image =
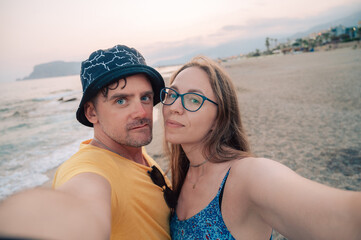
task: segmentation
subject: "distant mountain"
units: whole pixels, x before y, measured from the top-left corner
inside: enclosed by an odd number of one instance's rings
[[[42,78],[47,78],[64,76],[75,75],[80,73],[81,62],[69,62],[59,61],[55,61],[53,62],[52,62],[41,64],[34,66],[33,72],[28,76],[23,78],[23,80],[37,79]]]

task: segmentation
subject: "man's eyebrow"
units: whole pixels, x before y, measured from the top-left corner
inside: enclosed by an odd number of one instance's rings
[[[118,93],[115,93],[115,94],[109,97],[109,101],[116,99],[122,98],[133,97],[134,97],[135,94]],[[145,95],[154,95],[154,92],[152,91],[146,91],[140,94],[140,95],[144,96]]]
[[[110,96],[109,101],[114,100],[112,99],[124,98],[132,96],[134,96],[134,94],[129,94],[117,93],[113,94],[115,95]]]
[[[147,91],[142,94],[143,95],[154,95],[154,92],[152,91]]]

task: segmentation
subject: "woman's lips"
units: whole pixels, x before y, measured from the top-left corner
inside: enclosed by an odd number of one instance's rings
[[[176,128],[184,127],[184,125],[174,120],[166,120],[166,126]]]

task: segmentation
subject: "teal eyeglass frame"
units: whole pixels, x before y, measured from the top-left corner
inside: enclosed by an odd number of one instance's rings
[[[164,105],[168,105],[168,106],[173,104],[180,96],[183,108],[187,110],[187,111],[194,112],[198,111],[203,105],[205,101],[206,100],[218,106],[218,104],[210,99],[200,94],[192,92],[188,93],[181,94],[177,92],[177,91],[172,88],[164,87],[166,88],[162,88],[160,92],[160,102]],[[189,109],[185,107],[184,100],[184,95],[194,94],[202,98],[202,102],[200,106],[195,110],[189,110]],[[165,94],[167,89],[168,89],[176,93],[176,97],[172,103],[168,104],[167,104],[163,102]]]

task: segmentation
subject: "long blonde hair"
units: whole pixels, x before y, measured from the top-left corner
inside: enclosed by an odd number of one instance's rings
[[[197,67],[203,70],[208,76],[210,84],[215,95],[218,107],[214,130],[208,133],[204,140],[204,146],[203,153],[206,159],[212,162],[222,162],[247,157],[252,155],[249,146],[242,124],[240,114],[236,90],[229,75],[214,61],[204,56],[199,56],[194,58],[189,62],[182,66],[179,70],[174,73],[170,79],[170,84],[174,81],[178,74],[184,70],[191,67]],[[189,167],[189,161],[180,144],[171,144],[165,140],[165,151],[171,161],[172,185],[175,192],[178,197]]]

